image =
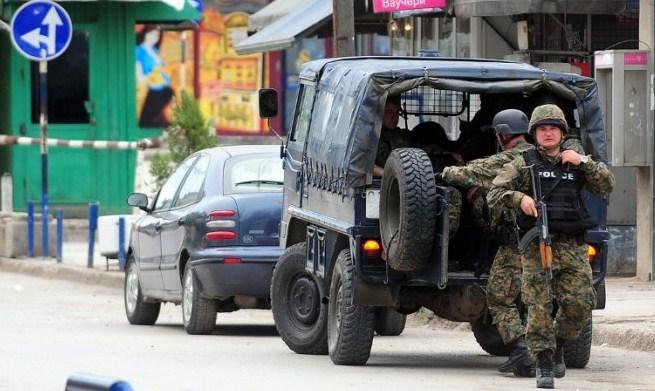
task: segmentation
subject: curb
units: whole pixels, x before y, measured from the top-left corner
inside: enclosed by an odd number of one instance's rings
[[[655,330],[650,331],[639,328],[619,327],[614,327],[603,325],[598,326],[593,325],[592,344],[595,345],[606,346],[638,351],[651,352],[655,352]]]
[[[123,289],[124,280],[124,276],[123,272],[117,271],[102,271],[95,269],[89,269],[61,264],[58,264],[51,260],[36,260],[16,259],[0,258],[0,271],[4,271],[23,274],[50,279],[57,279],[90,285],[100,286],[117,289]]]

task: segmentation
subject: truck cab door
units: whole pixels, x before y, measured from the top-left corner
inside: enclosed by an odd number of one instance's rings
[[[284,162],[285,170],[284,179],[285,193],[285,210],[289,205],[302,206],[302,202],[304,186],[303,170],[305,146],[310,124],[315,94],[315,85],[302,83],[300,85],[293,121],[292,129],[287,142],[286,149],[286,154]]]

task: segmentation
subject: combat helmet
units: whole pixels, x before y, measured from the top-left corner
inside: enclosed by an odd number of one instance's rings
[[[508,109],[499,112],[495,115],[492,122],[492,126],[496,133],[497,134],[518,135],[528,133],[528,127],[529,123],[526,114],[519,110],[515,109]]]
[[[529,130],[532,135],[536,128],[541,125],[551,125],[559,127],[565,134],[568,130],[568,125],[564,113],[557,105],[551,104],[546,104],[536,107],[533,111],[529,125]]]

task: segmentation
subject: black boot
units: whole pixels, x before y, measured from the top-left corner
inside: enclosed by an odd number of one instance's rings
[[[537,353],[536,378],[536,384],[537,388],[554,389],[553,366],[553,357],[552,359],[553,352],[550,350],[545,350]]]
[[[520,364],[530,364],[532,360],[528,351],[527,345],[524,337],[520,337],[512,343],[512,349],[508,358],[507,361],[502,364],[498,367],[499,372],[504,373],[512,372]]]
[[[553,359],[553,374],[555,378],[564,378],[566,371],[566,367],[564,359],[564,346],[566,341],[562,339],[557,339],[557,348],[554,354]]]

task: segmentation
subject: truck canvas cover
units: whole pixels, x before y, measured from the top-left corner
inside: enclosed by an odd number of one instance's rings
[[[299,77],[307,83],[317,83],[316,96],[308,140],[306,174],[323,179],[329,189],[344,195],[352,195],[352,190],[370,182],[381,128],[385,101],[388,95],[394,95],[421,86],[429,86],[436,89],[466,92],[473,94],[530,93],[545,88],[560,97],[575,103],[578,124],[581,140],[586,151],[596,159],[607,161],[604,125],[598,98],[597,85],[593,79],[573,74],[553,73],[526,64],[498,61],[449,59],[443,58],[357,57],[353,58],[316,60],[306,64]]]

